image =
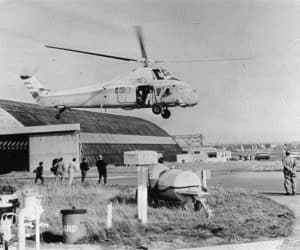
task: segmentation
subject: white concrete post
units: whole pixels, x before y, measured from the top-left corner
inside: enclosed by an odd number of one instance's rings
[[[112,226],[112,202],[111,202],[107,204],[107,228],[111,228]]]
[[[24,208],[20,211],[18,218],[18,238],[19,246],[19,250],[25,250],[25,222],[24,224],[25,214],[26,212]]]
[[[137,195],[138,215],[138,219],[141,220],[142,224],[146,224],[147,223],[147,219],[148,199],[147,187],[148,173],[148,169],[146,168],[138,167],[137,170],[137,178],[138,190]]]
[[[207,174],[206,170],[201,170],[201,180],[202,190],[206,192],[207,190],[207,184],[206,180],[207,178]]]
[[[35,216],[36,214],[35,223],[36,223],[35,228],[35,236],[36,246],[36,250],[40,250],[40,217],[41,211],[40,207],[36,207],[35,210]]]

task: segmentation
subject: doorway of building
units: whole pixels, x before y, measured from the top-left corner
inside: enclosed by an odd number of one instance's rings
[[[0,162],[1,160],[0,169],[0,174],[4,174],[13,171],[29,171],[29,137],[25,135],[8,135],[6,136],[0,136]]]

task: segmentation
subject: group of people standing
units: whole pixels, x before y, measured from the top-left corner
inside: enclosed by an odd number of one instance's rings
[[[72,185],[75,175],[76,172],[80,170],[81,172],[81,181],[84,185],[86,182],[87,174],[89,170],[89,166],[87,161],[85,157],[84,156],[78,168],[77,160],[74,156],[69,164],[67,169],[66,170],[65,165],[62,157],[59,158],[57,158],[53,159],[52,164],[52,168],[51,166],[50,171],[55,175],[56,181],[58,181],[62,184],[65,177],[65,173],[67,172],[68,173],[69,185]],[[104,160],[102,156],[103,155],[99,155],[96,164],[99,176],[98,181],[99,185],[101,183],[102,177],[105,185],[107,182],[107,164]],[[43,169],[43,162],[39,162],[39,163],[38,167],[32,172],[36,173],[35,183],[37,183],[39,179],[42,185],[44,184]]]

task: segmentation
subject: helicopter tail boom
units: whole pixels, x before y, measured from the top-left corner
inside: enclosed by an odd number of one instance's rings
[[[20,77],[23,82],[25,86],[28,91],[36,101],[39,101],[40,97],[48,94],[50,90],[43,87],[41,83],[35,78],[37,77],[26,75],[20,75]]]

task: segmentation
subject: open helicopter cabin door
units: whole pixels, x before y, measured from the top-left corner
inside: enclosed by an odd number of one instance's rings
[[[138,105],[142,106],[146,106],[146,99],[149,92],[152,91],[152,92],[154,91],[154,87],[151,85],[141,85],[136,88],[136,100]]]
[[[136,96],[135,89],[131,87],[119,87],[115,89],[115,91],[117,94],[118,102],[121,103],[135,103],[136,101]]]

